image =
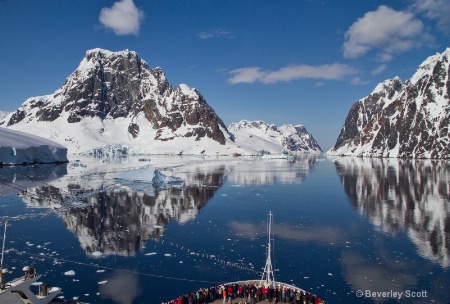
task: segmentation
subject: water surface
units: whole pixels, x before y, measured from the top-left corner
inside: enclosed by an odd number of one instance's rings
[[[193,157],[152,157],[148,163],[135,158],[101,159],[88,158],[58,166],[12,167],[0,169],[0,222],[8,219],[5,264],[11,272],[7,278],[19,276],[23,265],[34,263],[50,285],[62,287],[64,297],[91,303],[159,303],[175,298],[181,294],[217,283],[245,279],[259,278],[265,263],[266,226],[269,210],[274,214],[274,264],[276,280],[295,285],[319,295],[330,303],[450,303],[450,296],[446,289],[450,280],[449,267],[450,245],[450,178],[449,161],[413,161],[348,158],[327,159],[322,156],[303,156],[292,162],[279,160],[243,159],[229,160]],[[185,180],[185,186],[155,189],[147,183],[127,183],[113,178],[117,172],[146,165],[155,166],[167,175],[179,176]],[[396,299],[393,292],[408,292],[422,296]],[[385,297],[369,297],[368,292],[392,292]],[[73,269],[75,276],[64,275]]]

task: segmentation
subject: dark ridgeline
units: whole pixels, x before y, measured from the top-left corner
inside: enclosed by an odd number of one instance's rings
[[[450,117],[450,47],[445,52],[430,57],[421,64],[413,77],[404,84],[396,77],[381,84],[368,96],[355,102],[349,112],[340,134],[334,147],[328,153],[337,155],[413,158],[450,158],[450,133],[449,129]]]
[[[198,139],[206,136],[221,144],[225,144],[226,131],[226,127],[221,120],[199,92],[184,85],[173,88],[167,80],[161,68],[157,67],[153,69],[149,68],[148,64],[133,51],[112,52],[100,49],[88,50],[85,57],[78,67],[65,81],[62,87],[53,94],[45,96],[28,99],[22,107],[18,108],[8,121],[4,122],[7,127],[18,123],[25,119],[32,119],[45,122],[51,122],[60,117],[63,112],[68,112],[67,122],[71,124],[79,122],[85,117],[97,117],[103,119],[130,118],[128,132],[134,137],[138,137],[141,127],[135,120],[136,116],[142,112],[155,129],[160,130],[167,128],[173,132],[177,131],[181,132],[182,126],[192,126],[182,136]],[[155,140],[170,140],[174,137],[160,137],[159,132]],[[35,113],[35,117],[26,116],[34,109],[38,109]]]
[[[229,132],[221,119],[206,101],[199,91],[190,88],[184,84],[174,87],[168,82],[161,68],[152,68],[133,51],[113,52],[101,49],[94,49],[88,51],[76,70],[68,76],[61,88],[49,95],[29,98],[14,112],[0,119],[0,126],[10,127],[28,132],[40,127],[57,130],[50,134],[43,132],[41,136],[59,139],[59,143],[66,146],[71,154],[83,152],[98,154],[103,149],[108,152],[111,146],[119,145],[118,150],[110,151],[120,155],[124,147],[124,142],[132,146],[144,146],[147,151],[151,151],[152,144],[158,143],[154,146],[166,146],[160,142],[172,143],[171,147],[179,145],[175,152],[156,148],[157,153],[204,154],[208,155],[220,153],[229,155],[256,154],[265,147],[266,140],[259,141],[262,147],[255,147],[251,144],[248,151],[243,149],[248,140],[248,135],[236,141],[234,135]],[[297,125],[284,132],[274,133],[272,145],[277,146],[289,152],[317,152],[321,151],[317,143],[303,126]],[[87,141],[85,131],[94,138]],[[111,132],[116,133],[117,137],[110,137]],[[120,126],[120,135],[116,126]],[[215,151],[209,148],[215,146]]]

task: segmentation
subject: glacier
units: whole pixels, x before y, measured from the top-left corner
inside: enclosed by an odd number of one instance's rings
[[[21,164],[34,164],[57,163],[61,163],[68,162],[67,153],[67,149],[61,145],[47,139],[27,133],[12,130],[0,127],[0,164],[8,165]]]

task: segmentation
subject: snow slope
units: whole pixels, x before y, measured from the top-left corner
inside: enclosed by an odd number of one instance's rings
[[[268,124],[263,121],[255,121],[241,120],[240,122],[231,124],[228,129],[234,137],[235,143],[244,149],[252,151],[255,154],[280,154],[284,152],[295,153],[309,152],[314,153],[318,153],[322,152],[321,148],[312,136],[306,130],[302,125],[292,125],[286,124],[279,127],[272,124]]]
[[[33,135],[4,128],[0,128],[0,163],[6,164],[41,163],[67,162],[67,149],[60,145],[47,139]]]
[[[4,118],[11,113],[8,112],[0,111],[0,120],[4,119]]]
[[[449,129],[450,117],[450,47],[445,52],[431,56],[424,61],[418,68],[416,72],[404,85],[398,77],[379,84],[370,95],[355,102],[351,108],[335,145],[327,154],[334,155],[362,156],[375,157],[428,158],[443,159],[450,158],[450,133]]]
[[[29,98],[17,110],[0,120],[0,126],[33,134],[38,129],[40,136],[50,139],[68,148],[69,153],[76,154],[110,155],[115,154],[169,154],[214,155],[253,154],[270,146],[272,151],[299,151],[301,136],[294,137],[295,130],[278,132],[275,136],[282,136],[287,141],[283,147],[276,147],[276,143],[283,144],[282,138],[276,141],[260,141],[261,146],[246,146],[247,138],[243,137],[244,142],[239,142],[240,136],[235,140],[214,110],[197,90],[184,84],[173,87],[167,80],[160,67],[152,68],[133,51],[113,52],[101,49],[88,50],[76,70],[68,76],[63,85],[52,94]],[[290,132],[291,136],[282,133]]]

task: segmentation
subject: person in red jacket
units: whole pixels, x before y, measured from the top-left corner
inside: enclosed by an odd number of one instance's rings
[[[229,297],[231,297],[233,293],[233,288],[230,284],[227,289],[227,293]]]

